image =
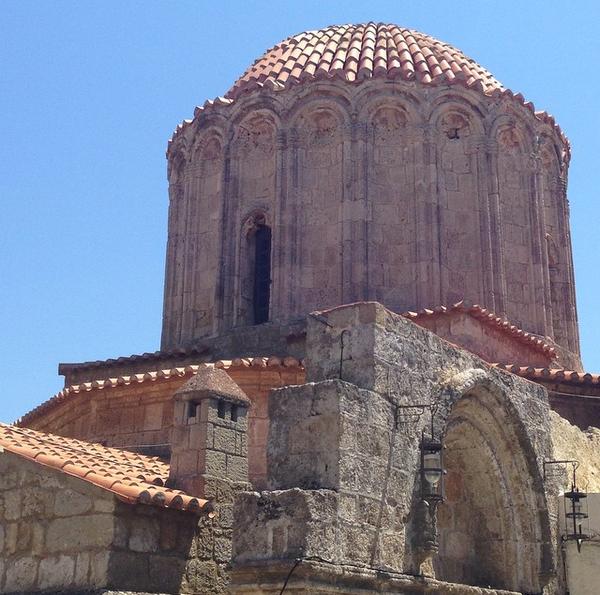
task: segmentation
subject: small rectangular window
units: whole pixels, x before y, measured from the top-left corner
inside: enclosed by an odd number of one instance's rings
[[[197,412],[198,404],[191,401],[189,403],[188,401],[187,415],[188,419],[195,418],[196,418]]]
[[[255,235],[254,288],[253,296],[254,306],[254,324],[259,324],[269,321],[269,315],[270,290],[271,278],[271,229],[265,225],[260,225],[256,231]]]
[[[217,411],[218,417],[224,419],[226,410],[226,405],[225,401],[219,399],[218,403],[218,407]]]

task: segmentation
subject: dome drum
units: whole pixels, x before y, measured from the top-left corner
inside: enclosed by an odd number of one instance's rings
[[[168,151],[171,204],[162,348],[186,345],[256,323],[251,314],[257,249],[247,223],[258,214],[269,228],[270,278],[268,321],[286,323],[315,310],[355,301],[376,300],[399,312],[467,300],[487,306],[529,332],[549,337],[574,354],[579,352],[566,188],[569,148],[565,137],[548,117],[542,117],[467,57],[459,77],[394,76],[374,68],[364,80],[308,71],[311,52],[303,70],[281,82],[282,76],[265,72],[266,62],[276,69],[286,57],[268,58],[274,52],[287,52],[300,62],[301,40],[271,51],[239,80],[227,97],[199,110],[194,120],[178,129]],[[448,46],[424,36],[419,45],[430,69],[449,54]],[[414,61],[418,48],[409,43]],[[466,63],[471,70],[471,80],[465,75]]]

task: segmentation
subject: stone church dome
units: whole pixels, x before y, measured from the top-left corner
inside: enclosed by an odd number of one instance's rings
[[[537,111],[519,94],[503,87],[491,74],[456,48],[423,34],[393,25],[344,25],[296,34],[268,50],[240,77],[226,95],[196,108],[194,118],[178,126],[167,151],[170,202],[162,349],[203,346],[203,341],[245,332],[247,339],[233,341],[247,352],[271,345],[277,355],[286,355],[289,327],[310,312],[356,301],[379,301],[394,312],[419,311],[464,301],[481,305],[530,334],[547,337],[578,359],[579,345],[566,189],[570,154],[568,142],[550,115]]]
[[[231,99],[260,86],[279,89],[308,80],[331,78],[352,82],[373,78],[412,80],[425,84],[449,84],[460,81],[469,86],[476,86],[488,93],[503,86],[485,69],[454,47],[422,33],[390,24],[366,24],[331,26],[324,29],[304,32],[286,39],[265,52],[236,82],[226,96]]]

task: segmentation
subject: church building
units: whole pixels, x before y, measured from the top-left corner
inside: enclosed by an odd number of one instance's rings
[[[11,425],[0,424],[0,593],[316,594],[591,595],[600,592],[600,377],[583,369],[580,352],[567,191],[570,144],[554,118],[505,86],[463,52],[428,35],[392,24],[372,23],[329,27],[288,37],[261,55],[223,96],[206,102],[178,127],[168,145],[169,210],[161,349],[109,360],[59,364],[65,388]]]

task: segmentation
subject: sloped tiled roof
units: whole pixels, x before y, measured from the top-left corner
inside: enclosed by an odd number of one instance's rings
[[[212,505],[209,501],[191,496],[183,492],[165,487],[169,474],[169,466],[156,458],[102,446],[97,444],[39,432],[30,429],[0,424],[0,448],[42,465],[48,466],[90,483],[113,493],[123,501],[133,504],[137,503],[177,509],[212,515]]]
[[[496,367],[510,372],[533,381],[563,383],[568,384],[588,386],[600,386],[600,374],[595,374],[557,368],[546,368],[521,366],[514,364],[492,364]]]
[[[208,350],[204,347],[199,348],[193,347],[188,348],[178,348],[176,349],[151,352],[147,352],[142,354],[134,354],[117,358],[111,358],[104,360],[98,360],[76,363],[63,363],[59,364],[59,374],[64,374],[69,372],[71,368],[80,369],[84,368],[107,367],[122,364],[147,363],[158,362],[168,360],[176,360],[196,356],[200,359],[206,356]]]
[[[303,368],[302,362],[296,358],[290,357],[281,358],[273,356],[271,357],[237,358],[230,360],[219,360],[213,363],[207,363],[153,371],[143,373],[96,380],[70,386],[65,388],[21,417],[15,424],[19,426],[26,426],[32,421],[75,395],[80,393],[113,388],[123,386],[179,377],[190,377],[197,373],[198,369],[202,366],[213,367],[226,370],[251,367],[255,368],[272,367]],[[109,366],[108,362],[123,362],[130,358],[120,358],[116,360],[106,360],[106,362],[93,362],[98,368]],[[136,359],[140,356],[131,356],[131,359]]]
[[[307,31],[288,38],[265,52],[236,82],[227,94],[227,98],[233,99],[243,92],[262,86],[278,89],[290,84],[318,78],[337,78],[350,82],[373,78],[383,78],[413,80],[426,84],[449,83],[461,80],[468,86],[475,86],[488,93],[496,89],[501,90],[502,86],[488,71],[454,47],[422,33],[392,24],[368,23],[360,24],[334,25],[320,30]]]
[[[516,339],[532,348],[537,350],[552,358],[557,358],[556,349],[539,336],[525,331],[514,325],[504,317],[498,315],[482,306],[461,301],[449,306],[440,306],[435,308],[404,312],[402,315],[416,322],[425,318],[432,318],[436,316],[442,316],[462,312]]]

